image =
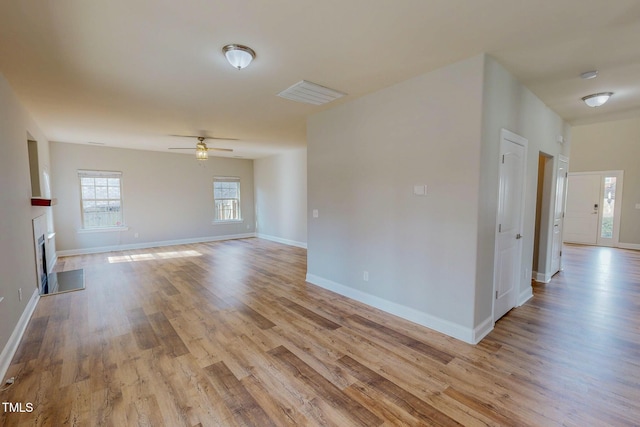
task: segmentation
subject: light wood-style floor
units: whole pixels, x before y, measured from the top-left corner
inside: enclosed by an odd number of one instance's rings
[[[63,258],[59,262],[59,270],[86,269],[86,290],[41,298],[7,376],[16,376],[16,384],[0,394],[1,402],[33,403],[32,413],[10,413],[0,410],[0,425],[223,426],[320,426],[433,425],[498,426],[628,426],[640,424],[640,252],[577,246],[565,247],[565,269],[548,285],[536,284],[534,299],[498,321],[494,331],[477,346],[466,344],[305,283],[306,250],[257,239],[240,240]]]

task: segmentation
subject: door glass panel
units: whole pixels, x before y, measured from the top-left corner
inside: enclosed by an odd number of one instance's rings
[[[604,177],[604,197],[602,205],[602,218],[600,234],[601,238],[613,238],[613,231],[614,213],[615,203],[616,181],[616,177]]]

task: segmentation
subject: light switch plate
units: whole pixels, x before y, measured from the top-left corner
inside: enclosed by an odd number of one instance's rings
[[[319,216],[319,211],[316,209],[315,208],[312,212],[313,218],[318,218]]]
[[[640,209],[640,203],[636,203],[635,205],[635,209]]]
[[[423,196],[425,196],[427,193],[427,186],[425,185],[414,185],[413,191],[414,195]]]

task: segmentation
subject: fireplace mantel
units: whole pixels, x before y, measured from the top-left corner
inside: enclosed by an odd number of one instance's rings
[[[51,206],[56,204],[58,199],[52,198],[32,197],[31,200],[31,205],[34,206]]]

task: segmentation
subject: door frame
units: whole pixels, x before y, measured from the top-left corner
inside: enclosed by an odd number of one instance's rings
[[[527,166],[528,156],[528,140],[520,135],[503,128],[500,134],[500,147],[498,151],[498,193],[496,211],[496,219],[494,241],[494,261],[493,276],[492,299],[492,320],[494,324],[497,321],[496,316],[496,299],[498,275],[498,264],[499,258],[498,256],[500,232],[499,227],[499,216],[501,199],[500,196],[500,172],[502,163],[500,159],[502,155],[502,141],[507,140],[524,148],[524,162],[522,173],[522,185],[521,192],[522,196],[520,210],[520,223],[521,233],[524,226],[526,199]],[[519,239],[519,244],[516,269],[516,282],[514,285],[513,305],[511,309],[517,306],[521,291],[522,273],[522,258],[524,243],[524,239]]]
[[[563,244],[564,222],[566,207],[566,200],[568,185],[568,178],[569,158],[560,154],[557,156],[555,168],[555,192],[553,200],[551,231],[550,235],[551,239],[550,256],[550,267],[553,267],[553,258],[555,254],[555,251],[559,249],[559,260],[558,270],[552,271],[556,268],[550,268],[550,272],[551,276],[563,270],[563,263],[562,250]],[[559,222],[559,248],[555,247],[555,233],[556,221]],[[558,187],[559,179],[562,179],[562,189],[561,200],[558,200]],[[563,162],[565,165],[565,171],[564,178],[559,174],[560,166]],[[556,219],[556,213],[558,213],[558,207],[560,207],[560,217]]]

